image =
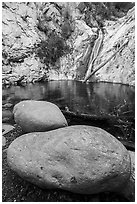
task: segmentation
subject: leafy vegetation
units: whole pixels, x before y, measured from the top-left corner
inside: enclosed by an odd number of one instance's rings
[[[61,28],[61,34],[64,39],[68,39],[71,35],[73,30],[72,27],[72,25],[70,24],[72,24],[70,12],[67,7],[62,14],[63,18],[63,22]]]
[[[53,65],[54,67],[55,63],[57,68],[57,63],[55,62],[58,62],[59,58],[66,54],[70,51],[70,49],[66,42],[66,40],[70,37],[72,32],[71,23],[71,16],[69,10],[66,8],[62,9],[58,7],[56,3],[53,3],[55,9],[53,12],[49,11],[50,15],[48,13],[49,8],[45,12],[44,9],[44,3],[43,6],[41,9],[41,12],[38,17],[38,22],[37,27],[40,31],[44,32],[48,39],[44,41],[41,41],[37,47],[36,51],[36,55],[40,58],[42,62],[46,64],[47,66],[52,65]],[[60,12],[60,16],[59,14]]]
[[[47,65],[55,65],[55,64],[59,58],[63,56],[65,54],[69,52],[69,48],[66,43],[64,39],[62,39],[64,38],[58,35],[54,32],[52,32],[47,41],[41,41],[41,42],[38,46],[36,53],[36,54],[41,60],[43,62]]]
[[[72,31],[70,23],[68,21],[64,23],[61,28],[62,30],[62,36],[64,39],[68,39],[71,35]]]

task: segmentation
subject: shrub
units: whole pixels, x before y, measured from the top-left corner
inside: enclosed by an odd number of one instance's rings
[[[47,41],[41,41],[41,42],[38,46],[36,53],[36,54],[41,60],[43,62],[47,65],[52,64],[50,65],[55,65],[56,61],[61,57],[68,52],[69,52],[69,48],[66,44],[63,38],[54,33],[51,33],[51,34],[48,39]]]
[[[69,22],[65,22],[62,26],[61,28],[62,32],[61,34],[64,39],[68,39],[71,35],[72,31],[72,29]]]

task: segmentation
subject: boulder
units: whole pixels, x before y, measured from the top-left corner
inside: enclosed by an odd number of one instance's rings
[[[114,137],[102,129],[96,127],[80,125],[70,126],[47,132],[36,132],[23,135],[13,141],[7,151],[7,160],[10,167],[20,176],[26,180],[42,188],[49,189],[57,188],[67,190],[75,193],[86,194],[93,194],[105,191],[120,191],[128,180],[130,176],[130,155],[124,146]]]
[[[64,116],[60,110],[56,105],[49,102],[43,101],[38,101],[29,100],[25,101],[22,101],[15,105],[13,110],[15,122],[21,127],[24,132],[34,132],[41,131],[39,132],[46,131],[47,131],[67,126],[67,122]]]
[[[135,152],[129,151],[128,151],[130,155],[131,161],[131,171],[129,180],[127,182],[122,190],[121,194],[126,198],[131,201],[134,202],[135,202]]]

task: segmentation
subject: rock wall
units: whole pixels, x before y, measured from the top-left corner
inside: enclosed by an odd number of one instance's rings
[[[84,20],[84,18],[83,14],[80,14],[78,7],[79,3],[75,2],[61,2],[59,3],[53,3],[43,4],[43,6],[40,11],[40,25],[41,25],[40,29],[44,31],[46,28],[46,33],[47,35],[52,32],[54,31],[60,36],[62,33],[64,26],[68,23],[68,21],[71,26],[71,33],[69,37],[70,38],[65,38],[66,43],[70,48],[71,51],[67,54],[61,57],[59,61],[59,69],[50,66],[47,72],[48,79],[51,80],[55,80],[74,79],[81,80],[85,73],[89,56],[92,50],[93,44],[97,34],[97,28],[96,26],[92,27],[92,28],[88,26]],[[66,14],[68,12],[69,16],[67,20],[66,19]],[[45,23],[46,20],[46,25]]]
[[[106,32],[103,44],[102,49],[95,63],[95,68],[96,68],[102,63],[108,59],[125,41],[126,40],[128,40],[128,44],[124,46],[124,48],[119,52],[104,66],[97,72],[96,71],[95,77],[97,81],[104,81],[118,83],[126,84],[135,85],[135,12],[134,8],[130,10],[129,11],[125,17],[121,18],[116,22],[106,22],[106,27],[105,25]],[[91,78],[90,81],[92,80]]]
[[[7,2],[2,4],[2,52],[3,50],[2,56],[2,60],[3,64],[2,69],[3,77],[3,81],[6,85],[11,82],[14,83],[18,81],[23,76],[24,80],[30,82],[36,78],[42,77],[44,72],[43,66],[38,58],[35,57],[34,53],[35,47],[40,41],[46,37],[43,33],[38,30],[37,25],[37,9],[38,5],[36,3],[26,2]]]
[[[97,38],[98,26],[90,14],[88,17],[88,25],[85,20],[86,16],[86,12],[79,2],[64,2],[56,3],[52,2],[48,3],[14,2],[7,2],[2,4],[2,52],[3,50],[2,59],[3,65],[2,69],[3,77],[3,83],[8,84],[12,83],[17,84],[20,82],[33,82],[43,80],[55,80],[70,79],[83,80],[88,68],[90,57],[95,39]],[[128,38],[128,45],[112,59],[89,80],[92,81],[106,81],[134,85],[135,75],[135,68],[134,64],[135,56],[135,12],[133,7],[127,14],[127,15],[115,21],[106,21],[104,26],[105,34],[101,51],[94,65],[94,70],[97,67],[109,57],[126,38]],[[65,38],[66,43],[70,48],[70,52],[60,58],[55,66],[48,66],[40,60],[40,59],[36,54],[37,47],[41,41],[47,40],[51,32],[54,32],[60,36],[64,28],[67,33],[67,38]],[[71,32],[67,31],[66,25],[67,11],[70,15],[69,22],[71,25]],[[83,9],[83,13],[79,11]]]

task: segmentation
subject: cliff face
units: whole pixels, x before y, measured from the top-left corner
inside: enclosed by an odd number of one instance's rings
[[[3,65],[2,69],[3,75],[3,82],[8,84],[10,82],[9,81],[13,83],[17,81],[21,77],[23,77],[25,81],[26,80],[31,81],[33,77],[33,79],[40,77],[43,73],[43,66],[40,62],[38,58],[35,58],[34,52],[36,44],[37,44],[41,41],[40,40],[45,38],[44,34],[38,30],[37,25],[37,4],[33,3],[20,3],[10,2],[12,3],[5,2],[7,3],[3,3],[2,12],[2,59]]]
[[[45,3],[33,3],[29,2],[15,3],[16,2],[9,3],[3,3],[2,14],[2,37],[3,65],[2,69],[3,75],[3,83],[7,84],[12,83],[18,83],[18,81],[26,82],[31,82],[48,79],[48,80],[71,79],[83,80],[89,65],[91,55],[94,43],[97,38],[98,32],[98,26],[92,17],[85,12],[87,12],[81,4],[77,2]],[[92,81],[104,81],[121,83],[134,85],[135,75],[135,68],[134,64],[135,56],[135,12],[133,7],[127,14],[127,15],[114,21],[106,21],[104,28],[104,37],[100,52],[93,66],[93,70],[97,68],[100,64],[109,58],[126,39],[128,39],[128,44],[118,53],[89,80]],[[41,41],[49,41],[50,37],[53,33],[66,43],[65,44],[69,47],[69,52],[66,52],[60,56],[54,64],[50,64],[48,65],[41,60],[36,51]],[[54,54],[55,52],[58,47],[54,47]],[[46,53],[50,54],[48,49]]]
[[[120,83],[134,85],[135,83],[135,12],[134,8],[130,10],[129,11],[125,17],[121,18],[116,22],[106,22],[106,27],[105,25],[106,32],[103,43],[102,49],[95,63],[94,68],[98,67],[101,63],[108,59],[127,39],[128,42],[123,48],[120,52],[117,53],[115,57],[114,57],[104,66],[98,71],[95,75],[96,80],[100,81],[104,81]]]

